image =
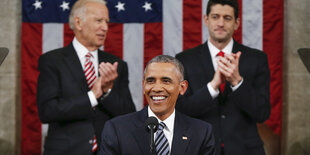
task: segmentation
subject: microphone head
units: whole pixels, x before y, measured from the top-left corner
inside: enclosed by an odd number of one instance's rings
[[[158,120],[153,116],[149,117],[148,117],[145,122],[145,129],[149,132],[152,128],[154,133],[155,132],[156,132],[158,128]]]

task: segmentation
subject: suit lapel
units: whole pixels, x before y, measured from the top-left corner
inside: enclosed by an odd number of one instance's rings
[[[68,67],[72,73],[74,78],[76,79],[78,83],[81,83],[82,87],[82,89],[87,90],[88,90],[88,87],[86,79],[80,61],[76,52],[74,48],[73,47],[72,43],[66,47],[64,53],[64,60]]]
[[[98,60],[99,64],[102,62],[107,62],[107,57],[106,57],[104,52],[98,49]]]
[[[112,64],[115,62],[112,62],[112,60],[110,56],[103,51],[102,52],[99,48],[98,51],[98,60],[99,64],[102,62],[110,62]]]
[[[213,76],[215,72],[215,70],[213,66],[211,57],[210,52],[208,47],[207,42],[205,42],[202,47],[200,51],[198,53],[198,58],[199,56],[198,61],[199,59],[202,64],[203,64],[202,68],[206,74],[207,78],[206,80],[212,80]]]
[[[139,121],[135,121],[134,123],[136,127],[136,130],[133,131],[133,134],[136,141],[142,153],[140,154],[151,154],[150,152],[150,148],[149,146],[150,142],[150,138],[149,133],[145,130],[144,126],[145,120],[146,120],[148,116],[147,111],[147,105],[144,109],[138,112],[137,119]],[[138,152],[137,154],[139,154]]]
[[[186,152],[188,145],[191,139],[191,135],[189,131],[189,127],[187,121],[183,119],[182,114],[176,111],[174,129],[174,133],[173,137],[171,154],[184,154],[184,152]]]

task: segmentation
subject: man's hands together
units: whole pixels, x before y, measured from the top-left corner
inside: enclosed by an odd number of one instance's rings
[[[217,63],[218,67],[215,72],[214,76],[211,82],[210,81],[211,86],[215,89],[217,89],[219,88],[221,84],[225,82],[225,80],[229,82],[232,86],[236,86],[242,79],[242,78],[239,73],[239,62],[241,54],[241,53],[239,50],[237,53],[227,54],[224,55],[224,57],[219,57]]]
[[[107,63],[103,62],[99,64],[99,69],[98,69],[100,76],[98,77],[97,78],[92,89],[92,90],[95,95],[97,99],[105,93],[107,93],[109,89],[112,89],[114,82],[114,81],[118,76],[117,70],[118,64],[118,62],[115,62],[112,64],[108,62]]]

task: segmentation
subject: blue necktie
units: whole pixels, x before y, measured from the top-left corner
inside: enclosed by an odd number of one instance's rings
[[[164,122],[163,122],[159,123],[159,124],[155,140],[155,144],[157,155],[168,155],[169,153],[169,144],[167,139],[164,134],[163,130],[165,126],[166,126]]]

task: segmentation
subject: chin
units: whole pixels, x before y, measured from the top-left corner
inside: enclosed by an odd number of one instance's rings
[[[152,111],[155,113],[155,112],[158,113],[162,113],[163,109],[162,111],[163,107],[160,105],[151,104],[151,106],[150,106]]]
[[[228,39],[224,37],[220,37],[215,39],[219,42],[224,42],[228,40]]]

